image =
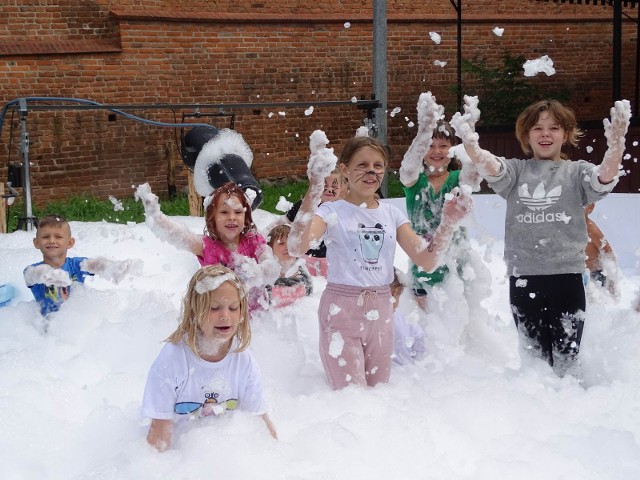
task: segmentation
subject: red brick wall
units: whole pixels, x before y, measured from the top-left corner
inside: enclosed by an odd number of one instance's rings
[[[2,104],[23,96],[46,96],[83,98],[106,104],[212,104],[314,102],[370,97],[372,90],[372,1],[348,0],[337,2],[281,1],[126,1],[61,2],[52,0],[5,0],[0,7],[0,97]],[[611,105],[612,8],[604,6],[556,4],[552,2],[476,0],[464,3],[463,58],[483,57],[496,66],[506,49],[531,59],[547,54],[553,59],[558,73],[550,78],[542,74],[531,81],[551,88],[568,87],[573,91],[572,105],[581,120],[598,120],[606,116]],[[176,153],[175,130],[141,124],[119,117],[110,120],[108,111],[30,111],[26,120],[31,138],[33,197],[36,204],[71,194],[131,195],[131,186],[148,180],[159,194],[167,191],[167,165],[171,157],[179,166],[178,187],[185,187],[184,170]],[[394,154],[393,166],[397,167],[415,132],[415,105],[420,92],[431,90],[452,114],[457,100],[451,88],[456,82],[456,14],[449,1],[388,1],[388,109],[401,108],[400,114],[387,117],[389,143]],[[336,151],[361,123],[365,113],[351,106],[316,107],[312,115],[304,115],[305,108],[267,107],[235,110],[235,126],[254,150],[254,170],[259,178],[304,175],[310,133],[317,128],[325,130]],[[623,32],[623,97],[634,101],[636,24],[625,20]],[[0,139],[0,179],[5,179],[7,162],[19,159],[19,117],[9,109]],[[131,112],[156,121],[174,122],[193,109],[162,109]],[[430,30],[440,33],[443,42],[436,46],[429,37]],[[491,33],[495,25],[506,29],[502,38]],[[225,127],[229,119],[203,120]],[[448,62],[445,67],[434,66],[435,59]],[[637,9],[625,9],[635,19]],[[217,113],[216,109],[202,109],[203,113]]]

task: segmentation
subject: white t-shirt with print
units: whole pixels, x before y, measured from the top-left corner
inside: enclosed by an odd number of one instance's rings
[[[377,208],[371,209],[358,206],[343,200],[332,202],[326,202],[320,205],[316,214],[326,222],[327,229],[323,238],[327,248],[328,282],[354,286],[380,286],[389,285],[393,279],[393,265],[397,241],[396,234],[398,228],[409,221],[406,215],[396,207],[387,203],[379,202]]]
[[[247,350],[236,353],[231,352],[219,362],[209,362],[197,357],[183,341],[177,344],[166,343],[150,368],[142,402],[142,412],[144,416],[154,419],[185,419],[189,417],[216,415],[235,409],[257,413],[265,413],[265,408],[260,371],[251,353]]]

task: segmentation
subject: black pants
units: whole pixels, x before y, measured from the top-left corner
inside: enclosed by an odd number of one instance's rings
[[[560,274],[558,275],[543,275],[510,277],[510,299],[513,316],[524,348],[534,355],[546,360],[558,375],[563,377],[565,373],[577,373],[578,363],[577,363],[583,329],[586,303],[582,274]]]

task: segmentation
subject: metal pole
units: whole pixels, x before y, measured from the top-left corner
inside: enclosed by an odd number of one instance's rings
[[[32,209],[30,176],[29,147],[29,134],[27,128],[27,116],[28,112],[26,98],[19,98],[21,136],[20,147],[22,162],[22,176],[24,192],[24,217],[20,219],[18,227],[31,232],[36,226],[36,220],[33,216]]]
[[[640,3],[636,5],[638,9],[638,15],[636,29],[636,67],[635,90],[635,96],[634,107],[633,111],[636,117],[640,116],[639,112],[640,98],[640,35],[637,34],[640,33]]]
[[[458,0],[457,3],[452,0],[450,0],[457,13],[457,110],[462,111],[463,98],[462,89],[462,0]]]
[[[614,102],[621,99],[621,69],[622,29],[622,0],[613,0],[613,6],[614,10],[613,27],[613,83],[612,90]]]
[[[375,122],[375,135],[379,141],[386,145],[388,144],[387,129],[387,118],[386,114],[387,108],[387,25],[386,0],[374,0],[373,23],[373,87],[375,98],[380,102],[380,106],[376,109]],[[388,189],[387,176],[385,175],[381,187],[382,194],[385,198],[388,193]]]

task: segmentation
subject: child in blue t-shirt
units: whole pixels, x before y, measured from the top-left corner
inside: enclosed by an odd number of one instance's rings
[[[59,310],[61,304],[68,299],[73,282],[84,283],[86,277],[97,273],[109,280],[119,284],[124,275],[140,267],[140,261],[113,261],[100,257],[92,259],[84,257],[67,257],[67,251],[75,245],[75,240],[72,236],[68,221],[63,217],[56,215],[49,215],[41,219],[38,223],[36,236],[33,240],[34,247],[42,252],[43,261],[28,266],[24,271],[25,282],[40,305],[42,316]]]

